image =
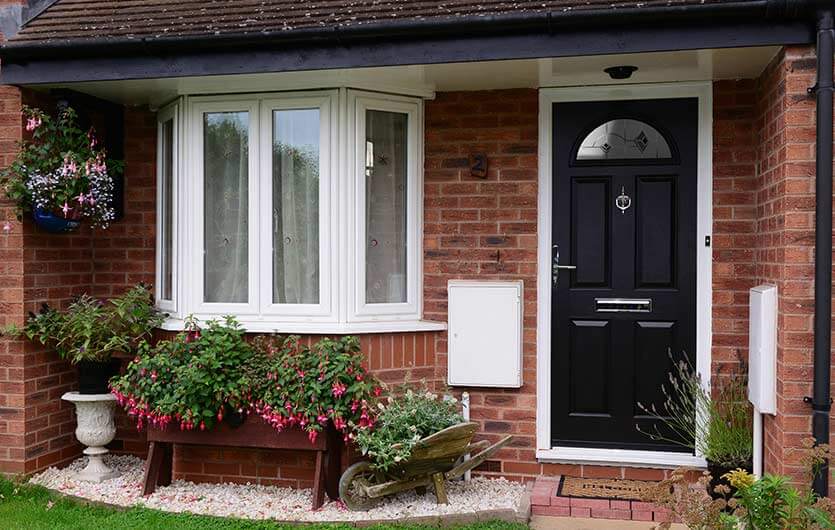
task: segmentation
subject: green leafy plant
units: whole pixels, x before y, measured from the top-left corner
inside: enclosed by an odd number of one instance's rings
[[[691,479],[698,474],[695,470],[677,469],[666,479],[645,490],[644,499],[668,510],[677,517],[689,528],[696,530],[791,530],[834,529],[833,506],[829,499],[817,497],[808,487],[798,488],[791,485],[787,477],[766,475],[758,479],[748,471],[737,469],[724,474],[722,478],[728,482],[714,487],[718,495],[711,495],[711,485],[714,481],[709,472],[702,472],[696,482]],[[805,441],[800,460],[805,468],[805,476],[810,479],[830,455],[828,446],[815,446],[813,438]],[[655,527],[664,530],[670,528],[670,522],[665,522]],[[724,497],[732,488],[736,490],[733,496],[727,501]]]
[[[675,369],[669,374],[669,383],[662,386],[664,401],[661,406],[638,404],[642,410],[668,428],[672,434],[666,434],[657,428],[645,433],[652,439],[678,444],[699,452],[710,462],[725,468],[744,467],[750,462],[753,451],[752,409],[747,397],[747,377],[743,368],[737,369],[726,374],[720,374],[714,379],[712,395],[705,389],[700,376],[687,359],[674,362]]]
[[[23,336],[56,350],[59,355],[75,364],[82,361],[106,362],[116,352],[128,353],[137,347],[141,341],[151,335],[153,329],[159,326],[165,317],[154,308],[152,293],[146,285],[139,284],[123,294],[105,302],[87,295],[80,296],[63,311],[44,305],[38,313],[30,313],[23,327],[9,326],[1,330],[4,335]]]
[[[21,142],[17,156],[0,174],[0,182],[8,197],[16,203],[19,217],[26,211],[40,210],[70,219],[88,219],[94,227],[107,228],[116,215],[113,206],[114,175],[122,172],[123,162],[107,159],[105,150],[99,145],[93,130],[83,131],[78,125],[78,114],[70,107],[60,108],[56,115],[52,116],[36,108],[23,107],[23,115],[26,120],[26,128],[31,134],[31,139]]]
[[[244,339],[244,331],[231,316],[222,321],[209,320],[203,330],[192,320],[188,321],[186,329],[170,340],[159,341],[154,347],[144,342],[136,357],[128,366],[124,374],[111,382],[111,390],[131,417],[137,419],[137,428],[142,429],[147,423],[161,428],[175,422],[184,430],[212,428],[216,421],[221,421],[227,409],[243,411],[249,407],[252,382],[242,368],[248,364],[255,352]]]
[[[111,388],[118,401],[137,422],[138,429],[150,425],[161,428],[177,424],[181,430],[209,429],[230,414],[245,415],[255,412],[278,431],[291,427],[302,428],[313,442],[329,423],[350,439],[354,430],[370,428],[374,425],[373,400],[383,390],[361,366],[362,357],[357,337],[346,337],[338,340],[324,339],[311,347],[303,346],[296,337],[261,336],[249,344],[245,339],[243,330],[233,317],[225,317],[224,321],[210,321],[201,329],[193,319],[188,319],[186,329],[170,340],[160,341],[154,346],[144,344],[123,375],[112,381]]]
[[[382,387],[362,368],[359,339],[355,337],[345,337],[335,340],[325,338],[311,347],[303,346],[297,337],[261,337],[254,343],[261,354],[255,367],[256,381],[263,381],[254,406],[257,413],[277,430],[296,425],[307,431],[312,442],[330,422],[349,439],[354,436],[353,431],[368,430],[374,426],[373,398],[381,395]]]
[[[377,425],[372,429],[361,429],[357,431],[356,441],[363,454],[370,457],[374,467],[385,471],[408,459],[414,447],[420,439],[463,421],[457,402],[450,398],[441,398],[424,387],[416,390],[407,387],[399,396],[387,398],[386,403],[378,403]]]

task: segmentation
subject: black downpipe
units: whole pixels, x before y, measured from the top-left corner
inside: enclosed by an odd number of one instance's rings
[[[816,219],[815,242],[815,304],[814,327],[814,375],[812,405],[813,434],[817,444],[829,444],[831,399],[830,385],[831,343],[832,250],[833,136],[833,30],[833,11],[820,12],[818,19],[817,54],[816,117],[817,136],[816,155]],[[816,493],[823,497],[828,495],[829,467],[828,461],[815,476],[813,486]]]

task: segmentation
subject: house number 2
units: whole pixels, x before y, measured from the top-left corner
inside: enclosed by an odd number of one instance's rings
[[[615,200],[615,205],[621,212],[623,214],[631,207],[632,201],[631,197],[625,193],[625,186],[622,186],[621,193]]]

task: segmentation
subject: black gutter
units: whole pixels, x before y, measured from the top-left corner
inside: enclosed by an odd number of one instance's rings
[[[553,33],[566,28],[577,30],[586,27],[626,26],[630,24],[711,22],[717,19],[755,21],[782,21],[796,19],[808,12],[815,0],[743,0],[732,2],[672,5],[661,7],[641,7],[528,12],[521,14],[432,18],[409,21],[388,21],[375,23],[260,32],[213,35],[164,35],[157,37],[132,38],[128,37],[44,41],[15,43],[12,39],[0,48],[0,55],[4,61],[12,62],[54,57],[54,54],[71,52],[73,57],[105,56],[154,53],[168,51],[175,45],[178,52],[201,51],[236,48],[251,48],[265,45],[301,43],[308,45],[331,43],[343,45],[355,40],[392,39],[419,39],[423,37],[483,35],[502,33]]]
[[[814,370],[812,405],[813,435],[818,445],[830,443],[831,379],[831,338],[832,254],[833,134],[833,47],[833,10],[820,12],[818,17],[816,102],[816,205],[815,260]],[[822,497],[828,495],[829,464],[827,461],[815,476],[813,486],[816,493]]]

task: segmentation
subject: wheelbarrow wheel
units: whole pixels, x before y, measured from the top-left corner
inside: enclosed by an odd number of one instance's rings
[[[373,485],[376,481],[376,475],[369,462],[365,461],[361,461],[354,464],[347,468],[340,478],[339,487],[339,492],[340,498],[347,508],[353,511],[366,511],[376,504],[377,499],[368,497],[366,491],[367,487]]]

